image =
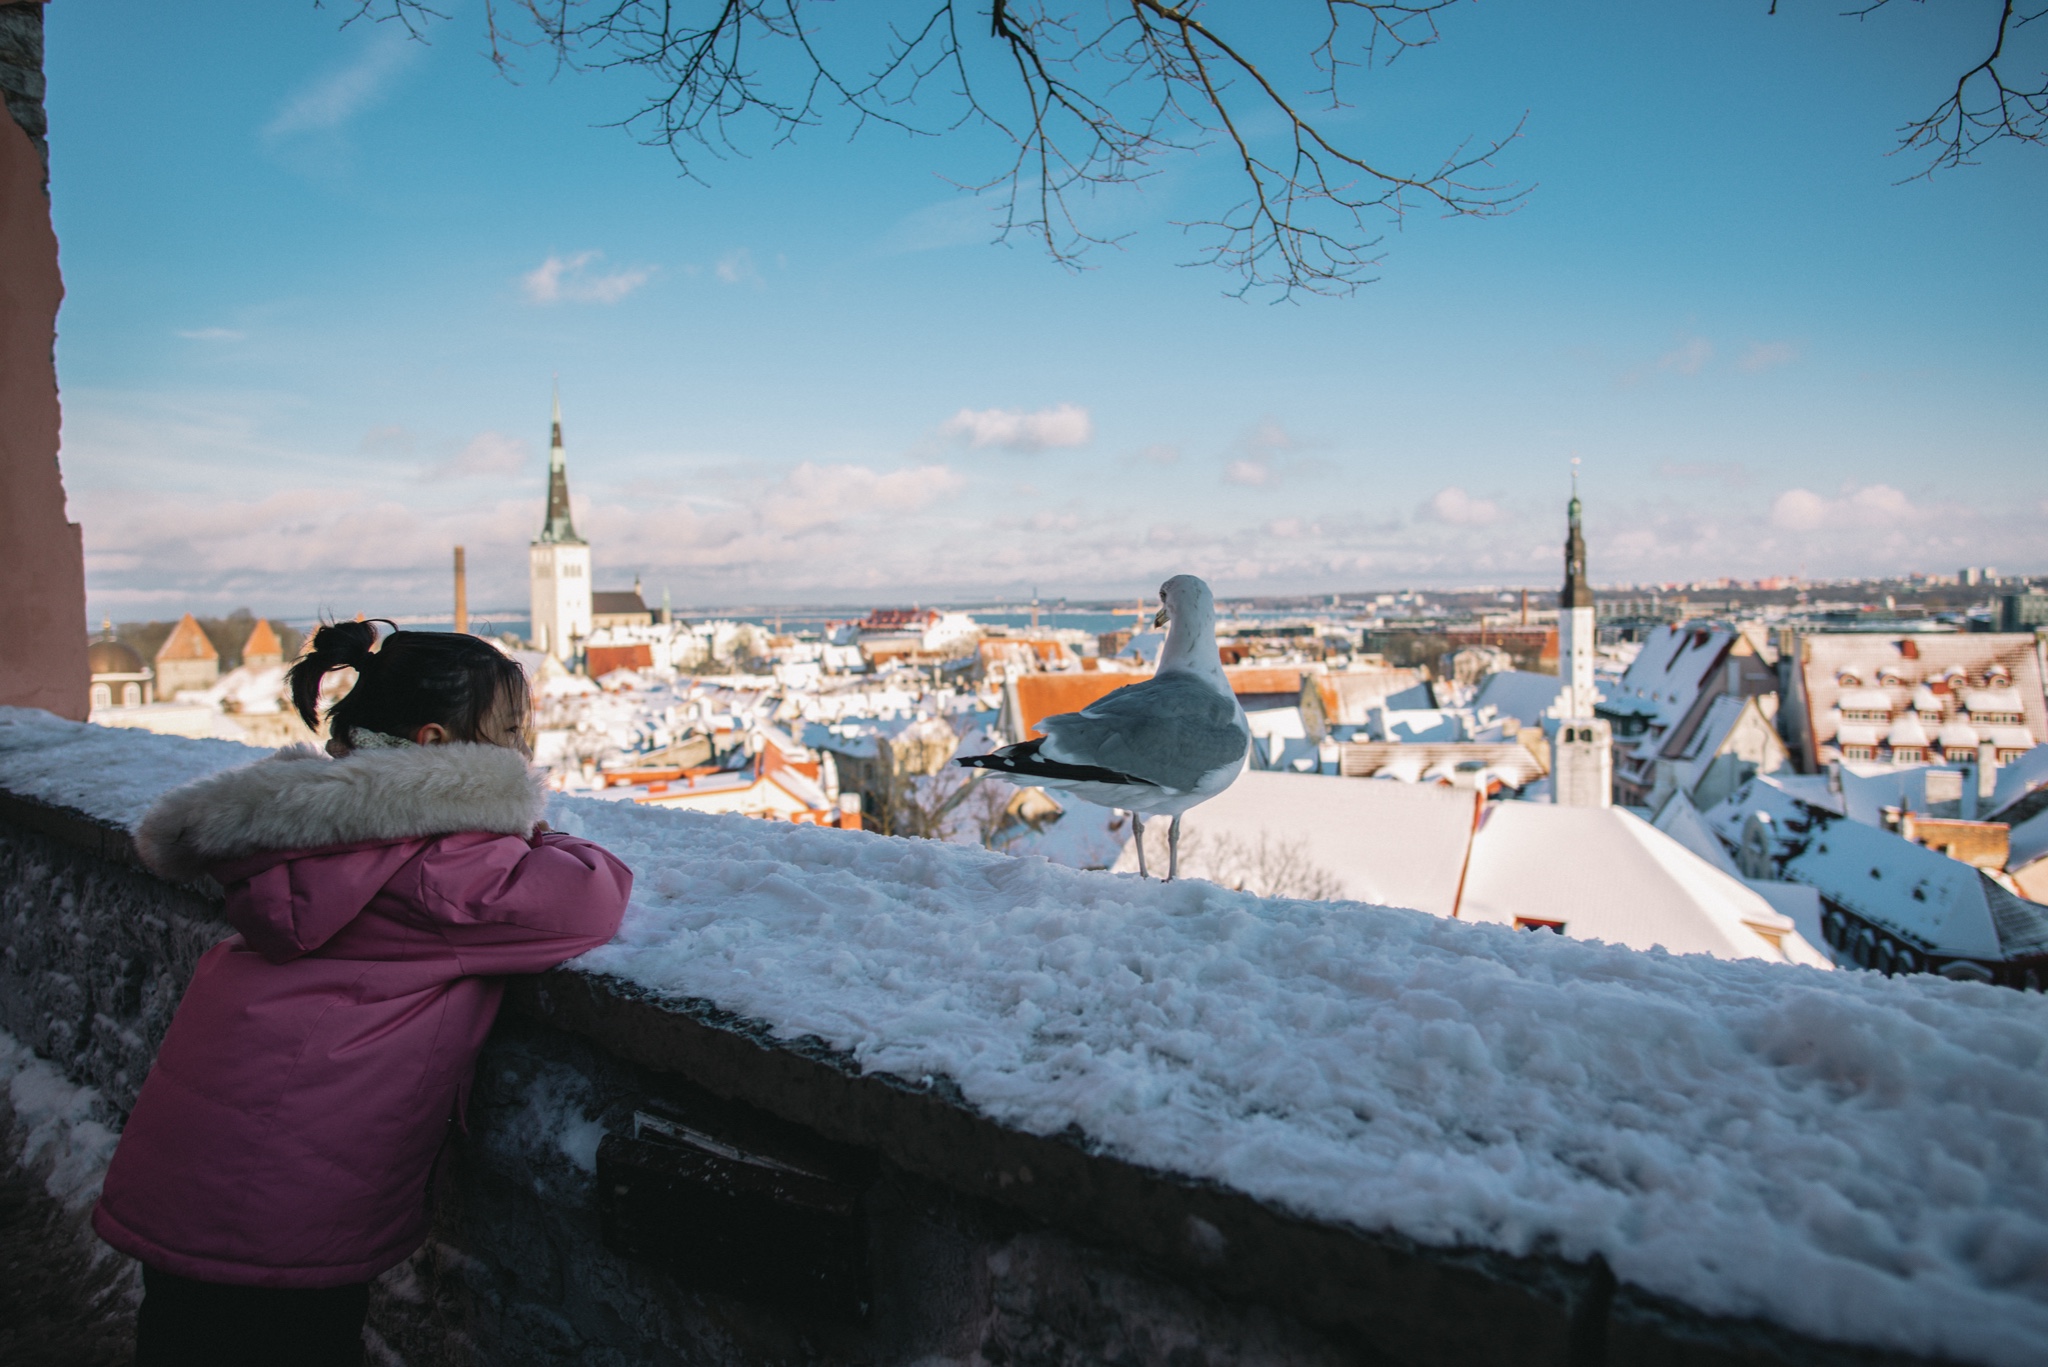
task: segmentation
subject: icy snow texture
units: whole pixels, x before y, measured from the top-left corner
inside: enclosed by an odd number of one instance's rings
[[[2048,1361],[2048,1000],[1991,986],[1668,955],[1352,904],[1265,901],[1195,882],[1161,885],[933,843],[557,798],[555,823],[605,843],[638,870],[635,901],[618,941],[577,962],[669,994],[699,998],[845,1050],[865,1068],[915,1080],[946,1075],[988,1116],[1041,1135],[1076,1126],[1094,1146],[1137,1162],[1221,1182],[1317,1219],[1395,1230],[1426,1243],[1606,1257],[1622,1280],[1714,1313],[1766,1317],[1815,1335],[2010,1367]],[[47,719],[28,729],[93,765],[68,802],[127,818],[172,778],[219,768],[209,746],[122,731],[87,740]],[[0,788],[39,793],[61,773],[19,747],[25,714],[0,714]]]
[[[96,1199],[117,1138],[97,1117],[100,1109],[98,1091],[70,1084],[55,1067],[43,1061],[11,1035],[0,1030],[0,1088],[4,1088],[20,1149],[13,1157],[25,1171],[44,1169],[44,1186],[49,1195],[71,1210],[81,1210]]]

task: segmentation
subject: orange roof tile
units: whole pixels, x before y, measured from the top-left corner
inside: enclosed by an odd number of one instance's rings
[[[1118,688],[1141,681],[1150,675],[1091,672],[1038,673],[1019,676],[1014,681],[1020,718],[1027,737],[1038,734],[1037,725],[1044,717],[1078,711]]]
[[[187,613],[181,619],[154,657],[159,662],[185,660],[218,660],[218,653],[192,614]]]
[[[282,643],[267,620],[258,619],[243,647],[243,659],[268,656],[282,658]]]

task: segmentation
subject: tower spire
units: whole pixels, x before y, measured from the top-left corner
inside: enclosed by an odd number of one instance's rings
[[[1594,604],[1592,592],[1586,578],[1586,552],[1581,523],[1581,505],[1577,488],[1579,457],[1572,457],[1572,495],[1568,505],[1568,532],[1565,549],[1565,581],[1560,597],[1560,609],[1567,611],[1577,608],[1591,608]]]
[[[558,376],[553,383],[548,499],[545,520],[538,542],[583,544],[573,525],[567,483]]]

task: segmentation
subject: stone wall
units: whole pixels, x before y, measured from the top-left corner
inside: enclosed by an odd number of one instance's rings
[[[42,708],[81,721],[88,709],[87,632],[81,531],[68,521],[59,463],[60,414],[54,355],[56,319],[63,292],[49,202],[47,127],[44,109],[42,4],[0,0],[0,196],[0,581],[8,585],[0,606],[0,704]]]
[[[815,1041],[788,1041],[704,1002],[655,1001],[603,976],[560,971],[516,983],[479,1065],[468,1124],[437,1177],[435,1230],[425,1249],[379,1281],[371,1314],[372,1360],[427,1364],[846,1364],[1126,1364],[1167,1367],[1273,1364],[1872,1364],[1903,1360],[1801,1340],[1767,1325],[1715,1321],[1616,1285],[1603,1265],[1420,1247],[1393,1237],[1304,1220],[1227,1189],[1143,1168],[1091,1150],[1077,1138],[1006,1130],[963,1103],[944,1078],[914,1083],[867,1073]],[[97,1093],[98,1114],[114,1126],[131,1103],[197,955],[226,932],[208,888],[169,886],[138,868],[125,832],[94,820],[0,792],[0,1027]],[[607,1204],[606,1184],[641,1180],[617,1156],[638,1115],[680,1116],[719,1143],[771,1154],[784,1142],[838,1155],[856,1206],[865,1313],[803,1300],[804,1253],[793,1251],[764,1289],[738,1294],[622,1244],[617,1222],[648,1213]],[[89,1263],[96,1256],[79,1210],[31,1200],[53,1265]],[[104,1277],[68,1323],[92,1325],[102,1347],[120,1334],[121,1288]],[[674,1232],[680,1248],[717,1247],[748,1232],[711,1223]]]

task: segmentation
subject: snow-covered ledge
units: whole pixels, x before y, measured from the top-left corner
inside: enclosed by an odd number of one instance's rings
[[[552,1321],[587,1325],[592,1304],[651,1344],[704,1339],[703,1314],[588,1240],[562,1252],[583,1215],[534,1236],[550,1205],[588,1204],[599,1135],[629,1124],[639,1096],[676,1084],[740,1102],[875,1159],[876,1311],[866,1331],[806,1339],[802,1354],[823,1362],[1168,1356],[1198,1343],[1209,1361],[2039,1363],[2048,1352],[2048,998],[1968,984],[1647,953],[1355,905],[1265,901],[1194,882],[1167,886],[936,844],[562,799],[550,819],[609,845],[638,870],[635,902],[618,942],[519,988],[480,1074],[473,1167],[434,1267],[501,1259],[490,1314],[521,1294],[553,1295]],[[216,929],[198,892],[155,885],[167,904],[117,952],[93,944],[89,900],[140,895],[123,832],[165,787],[252,757],[244,747],[80,726],[0,709],[0,803],[6,1027],[122,1107],[167,1012],[174,969],[137,967],[145,940],[170,962]],[[726,1361],[785,1360],[795,1351],[785,1329],[735,1330],[730,1307],[715,1316]],[[42,996],[21,982],[58,938],[75,947]],[[386,1304],[432,1299],[425,1264],[387,1280]],[[566,1360],[594,1345],[567,1328],[520,1360]],[[22,1013],[53,993],[72,1004],[61,1032]],[[92,874],[51,875],[54,849]]]

